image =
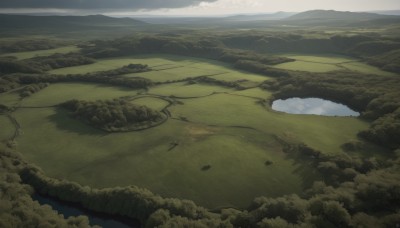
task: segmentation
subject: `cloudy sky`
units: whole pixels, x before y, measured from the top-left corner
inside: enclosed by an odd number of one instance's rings
[[[228,14],[249,13],[262,13],[282,11],[293,12],[297,12],[315,9],[330,9],[346,11],[400,10],[400,0],[0,0],[0,13],[23,13],[38,12],[51,13],[74,14],[84,14],[103,13],[116,16],[143,15],[188,15],[200,16]]]

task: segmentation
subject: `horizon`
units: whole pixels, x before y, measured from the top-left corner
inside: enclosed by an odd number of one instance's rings
[[[117,2],[111,2],[107,0],[82,0],[78,1],[62,0],[55,1],[41,0],[32,1],[16,0],[2,0],[0,3],[0,13],[15,14],[40,14],[63,15],[92,15],[99,14],[116,17],[138,17],[142,16],[165,17],[218,17],[236,15],[246,15],[269,14],[280,12],[303,12],[313,10],[328,10],[358,12],[399,11],[400,5],[397,0],[390,0],[370,1],[367,3],[362,0],[330,0],[316,3],[314,0],[305,0],[301,1],[289,0],[282,0],[278,2],[265,0],[167,0],[163,1],[153,0],[121,0]]]
[[[0,14],[6,15],[37,16],[94,16],[99,15],[116,18],[165,18],[163,17],[172,18],[213,18],[237,16],[246,16],[269,15],[273,15],[283,13],[292,14],[296,14],[305,12],[316,11],[332,11],[341,12],[364,13],[371,13],[387,15],[400,15],[400,9],[394,10],[382,10],[360,11],[344,11],[329,9],[313,9],[302,11],[279,11],[267,12],[245,13],[216,14],[204,15],[176,14],[158,14],[144,13],[142,14],[138,13],[126,14],[105,12],[101,13],[102,12],[73,13],[69,13],[57,11],[44,12],[42,11],[27,11],[11,12],[7,12],[0,8]],[[393,12],[393,14],[389,14],[389,12]]]

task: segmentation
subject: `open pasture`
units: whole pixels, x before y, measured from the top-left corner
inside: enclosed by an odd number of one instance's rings
[[[237,129],[214,127],[203,124],[195,124],[172,120],[159,127],[140,132],[133,132],[121,134],[107,134],[78,122],[68,116],[64,111],[53,108],[18,110],[16,116],[25,132],[19,139],[19,148],[27,159],[41,167],[48,175],[67,179],[95,187],[108,187],[134,185],[147,188],[166,197],[176,197],[190,199],[201,205],[213,208],[225,206],[246,207],[255,196],[264,195],[276,196],[286,193],[301,192],[316,176],[306,165],[287,158],[282,152],[280,146],[271,136],[247,129]],[[210,165],[212,169],[205,171],[201,170],[206,165]],[[267,160],[272,161],[274,165],[264,166]],[[180,144],[172,149],[171,143]]]
[[[393,73],[384,71],[376,67],[367,64],[362,62],[358,59],[353,58],[345,56],[335,55],[326,55],[314,54],[310,55],[300,54],[279,54],[282,56],[294,59],[297,61],[275,65],[274,67],[287,70],[303,71],[314,72],[325,72],[341,70],[345,70],[356,71],[362,73],[381,75],[396,75]]]
[[[15,127],[9,118],[5,115],[0,115],[0,136],[0,141],[7,140],[13,137],[15,131]]]
[[[137,56],[119,57],[117,58],[101,59],[92,64],[57,69],[49,71],[49,73],[56,74],[83,74],[93,72],[112,70],[130,64],[147,64],[153,71],[138,73],[126,74],[125,77],[141,77],[149,79],[155,82],[162,82],[186,79],[186,78],[193,77],[206,76],[225,81],[230,81],[247,80],[255,83],[255,85],[269,79],[268,77],[241,71],[234,69],[227,64],[215,61],[196,58],[170,55],[135,55]]]
[[[132,96],[136,95],[138,91],[130,89],[112,86],[98,84],[88,83],[55,83],[50,86],[44,89],[38,93],[36,93],[25,99],[21,102],[21,106],[26,107],[39,107],[54,106],[72,99],[91,100],[112,99],[121,97],[126,96]]]

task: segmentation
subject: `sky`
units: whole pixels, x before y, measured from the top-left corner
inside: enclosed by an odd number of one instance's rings
[[[269,13],[281,11],[292,12],[300,12],[308,10],[319,9],[347,11],[365,11],[388,10],[400,10],[400,0],[0,0],[0,13],[48,13],[78,15],[96,14],[100,13],[112,16],[158,15],[181,16],[212,16],[221,15],[244,14]]]

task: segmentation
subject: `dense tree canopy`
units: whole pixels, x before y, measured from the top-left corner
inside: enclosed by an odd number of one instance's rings
[[[113,99],[115,100],[89,102],[85,101],[71,100],[61,105],[72,112],[72,116],[94,126],[110,132],[127,131],[143,129],[150,127],[166,119],[160,112],[153,110],[145,106],[140,106],[133,104],[126,100],[122,99]]]

